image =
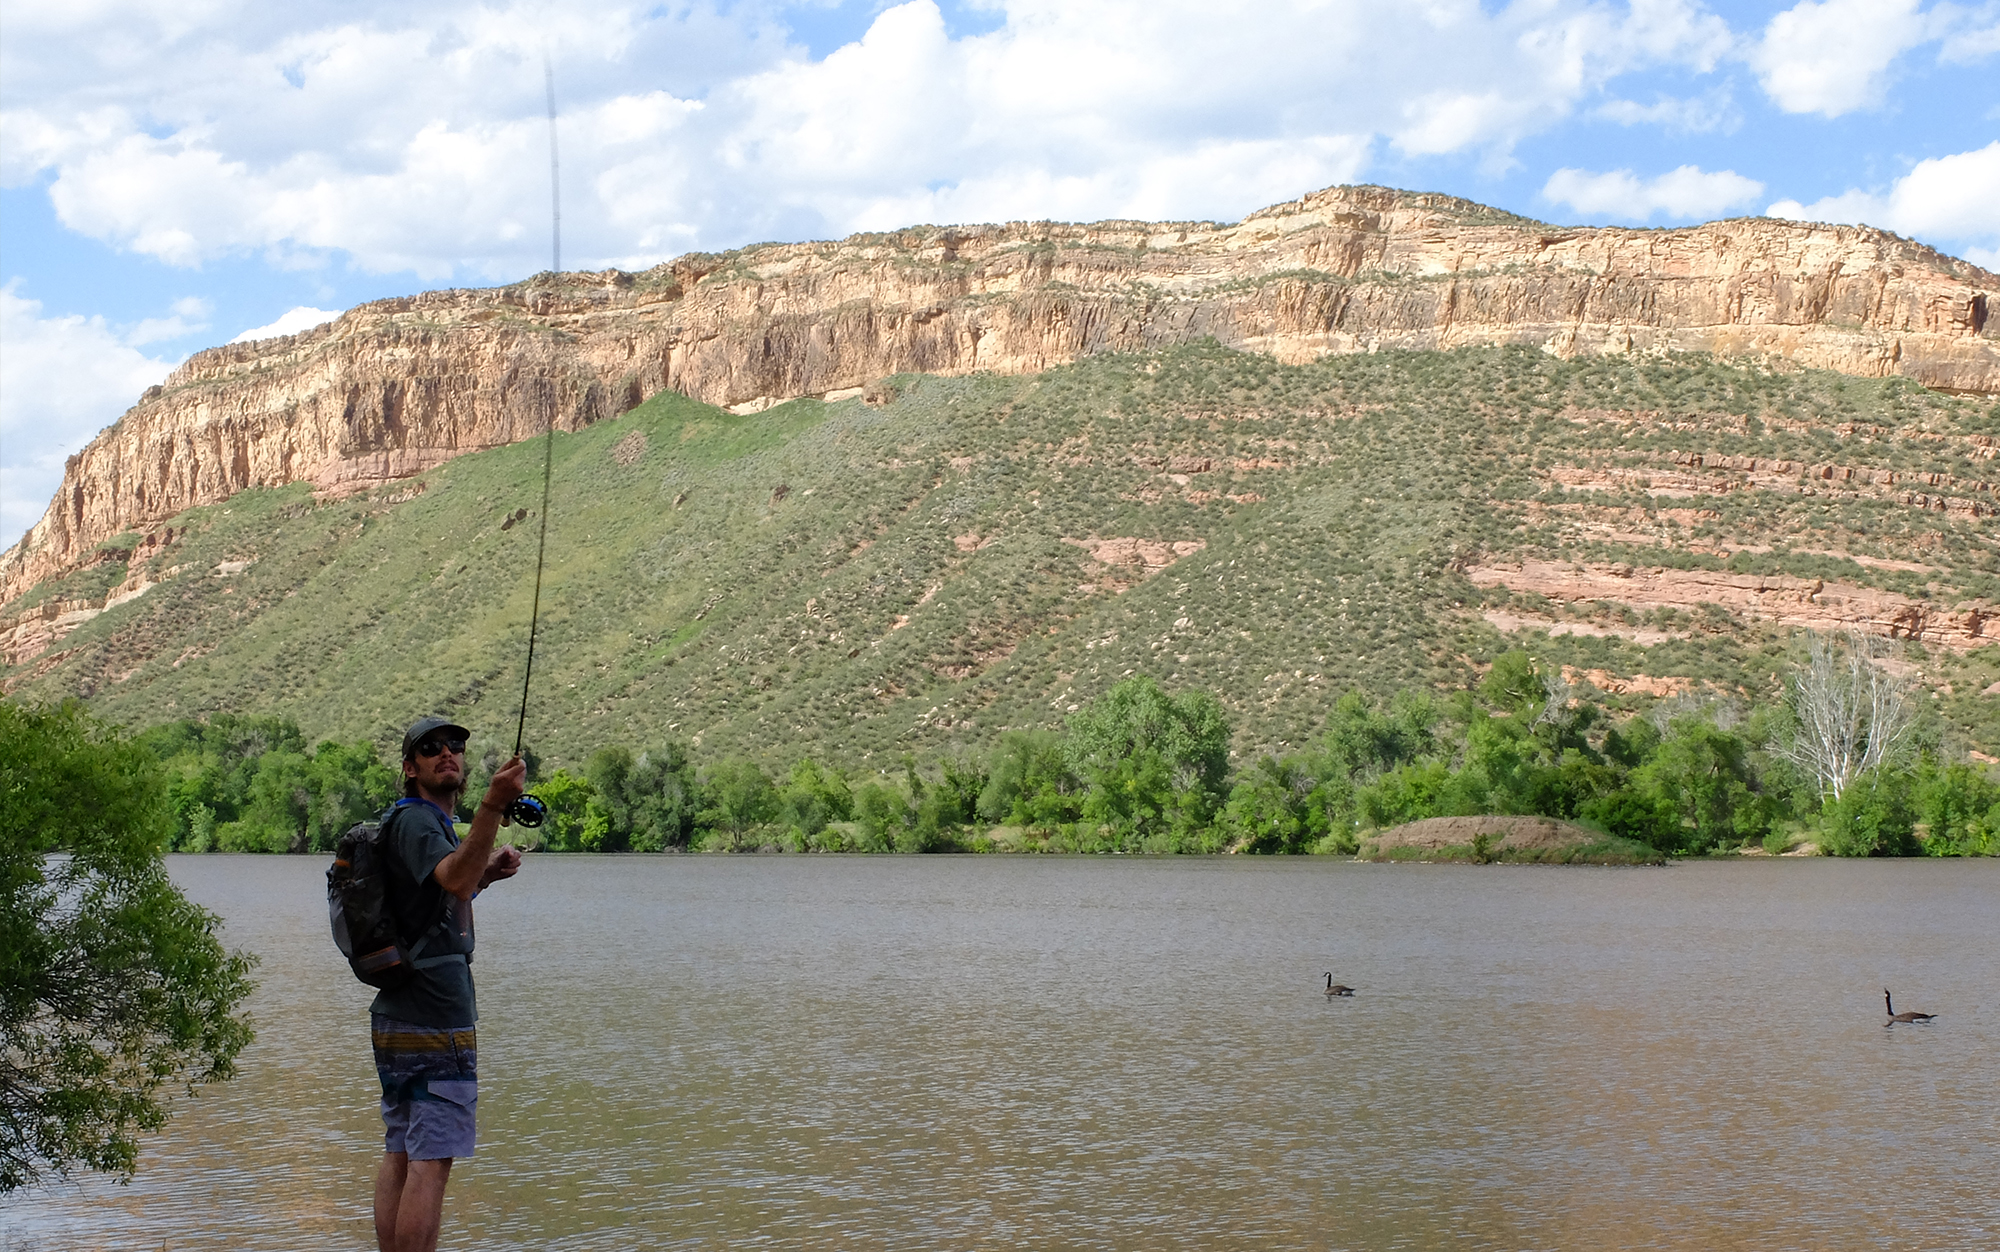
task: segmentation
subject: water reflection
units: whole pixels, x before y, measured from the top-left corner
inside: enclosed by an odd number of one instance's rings
[[[446,1246],[490,1248],[1068,1248],[1975,1247],[1999,1241],[1989,1183],[2000,1142],[1990,944],[2000,929],[2000,864],[1689,864],[1657,870],[1371,866],[1298,861],[982,858],[543,858],[481,902],[482,1149],[453,1179]],[[0,1208],[10,1249],[371,1247],[365,1189],[379,1143],[365,1033],[366,990],[353,983],[325,940],[320,870],[308,860],[207,857],[176,860],[176,878],[229,919],[232,939],[263,954],[258,1039],[240,1081],[185,1108],[126,1190],[93,1183]],[[1931,1027],[1882,1028],[1884,983],[1942,1018]],[[1328,1002],[1319,975],[1328,968],[1360,994]]]

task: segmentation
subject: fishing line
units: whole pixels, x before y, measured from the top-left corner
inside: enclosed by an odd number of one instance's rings
[[[543,393],[545,415],[544,468],[536,570],[528,645],[514,756],[521,756],[538,627],[539,607],[544,569],[552,473],[555,396],[555,381],[552,377],[544,382]],[[552,276],[560,275],[560,190],[556,103],[552,64],[545,49],[544,62],[549,138],[552,220]],[[532,795],[523,795],[510,804],[507,814],[514,823],[530,828],[540,826],[546,815],[546,806]]]

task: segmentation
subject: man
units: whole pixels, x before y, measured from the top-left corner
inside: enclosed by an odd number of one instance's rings
[[[404,796],[385,819],[386,893],[400,932],[410,944],[414,978],[401,986],[380,991],[371,1006],[373,1047],[381,1086],[386,1149],[375,1186],[375,1227],[381,1252],[434,1252],[438,1241],[443,1197],[454,1157],[473,1155],[477,1090],[474,988],[469,966],[474,944],[471,901],[480,889],[518,873],[522,856],[516,848],[493,846],[506,809],[524,791],[525,763],[517,756],[494,774],[463,842],[456,835],[451,817],[465,786],[466,729],[440,717],[426,717],[411,725],[403,739]]]

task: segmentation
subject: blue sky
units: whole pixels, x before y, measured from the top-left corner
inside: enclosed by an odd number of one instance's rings
[[[1333,183],[1359,181],[1450,192],[1558,223],[1673,225],[1753,212],[1880,225],[2000,269],[2000,0],[1811,0],[1729,4],[1682,0],[1376,0],[1275,0],[1249,5],[1171,0],[616,4],[353,0],[97,0],[94,4],[13,6],[0,36],[0,544],[12,544],[42,513],[67,457],[190,353],[265,327],[298,328],[369,299],[441,286],[505,283],[548,266],[543,49],[553,60],[561,109],[566,268],[643,267],[685,252],[931,222],[1122,217],[1228,219]]]

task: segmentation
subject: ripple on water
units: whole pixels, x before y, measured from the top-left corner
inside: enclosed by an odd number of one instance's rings
[[[446,1246],[493,1248],[1062,1248],[1973,1247],[1999,1240],[1988,1185],[2000,1142],[1989,948],[2000,927],[2000,863],[1696,864],[1649,870],[1359,865],[1305,861],[983,858],[532,858],[522,878],[480,899],[482,1150],[453,1176]],[[380,1144],[365,1035],[366,990],[350,981],[324,936],[321,867],[311,858],[175,858],[173,873],[264,960],[243,1078],[184,1106],[128,1189],[93,1181],[10,1200],[0,1212],[6,1249],[368,1247],[367,1185]],[[1944,1015],[1932,1028],[1881,1027],[1880,986]],[[1325,969],[1361,990],[1351,1001],[1319,994]]]

